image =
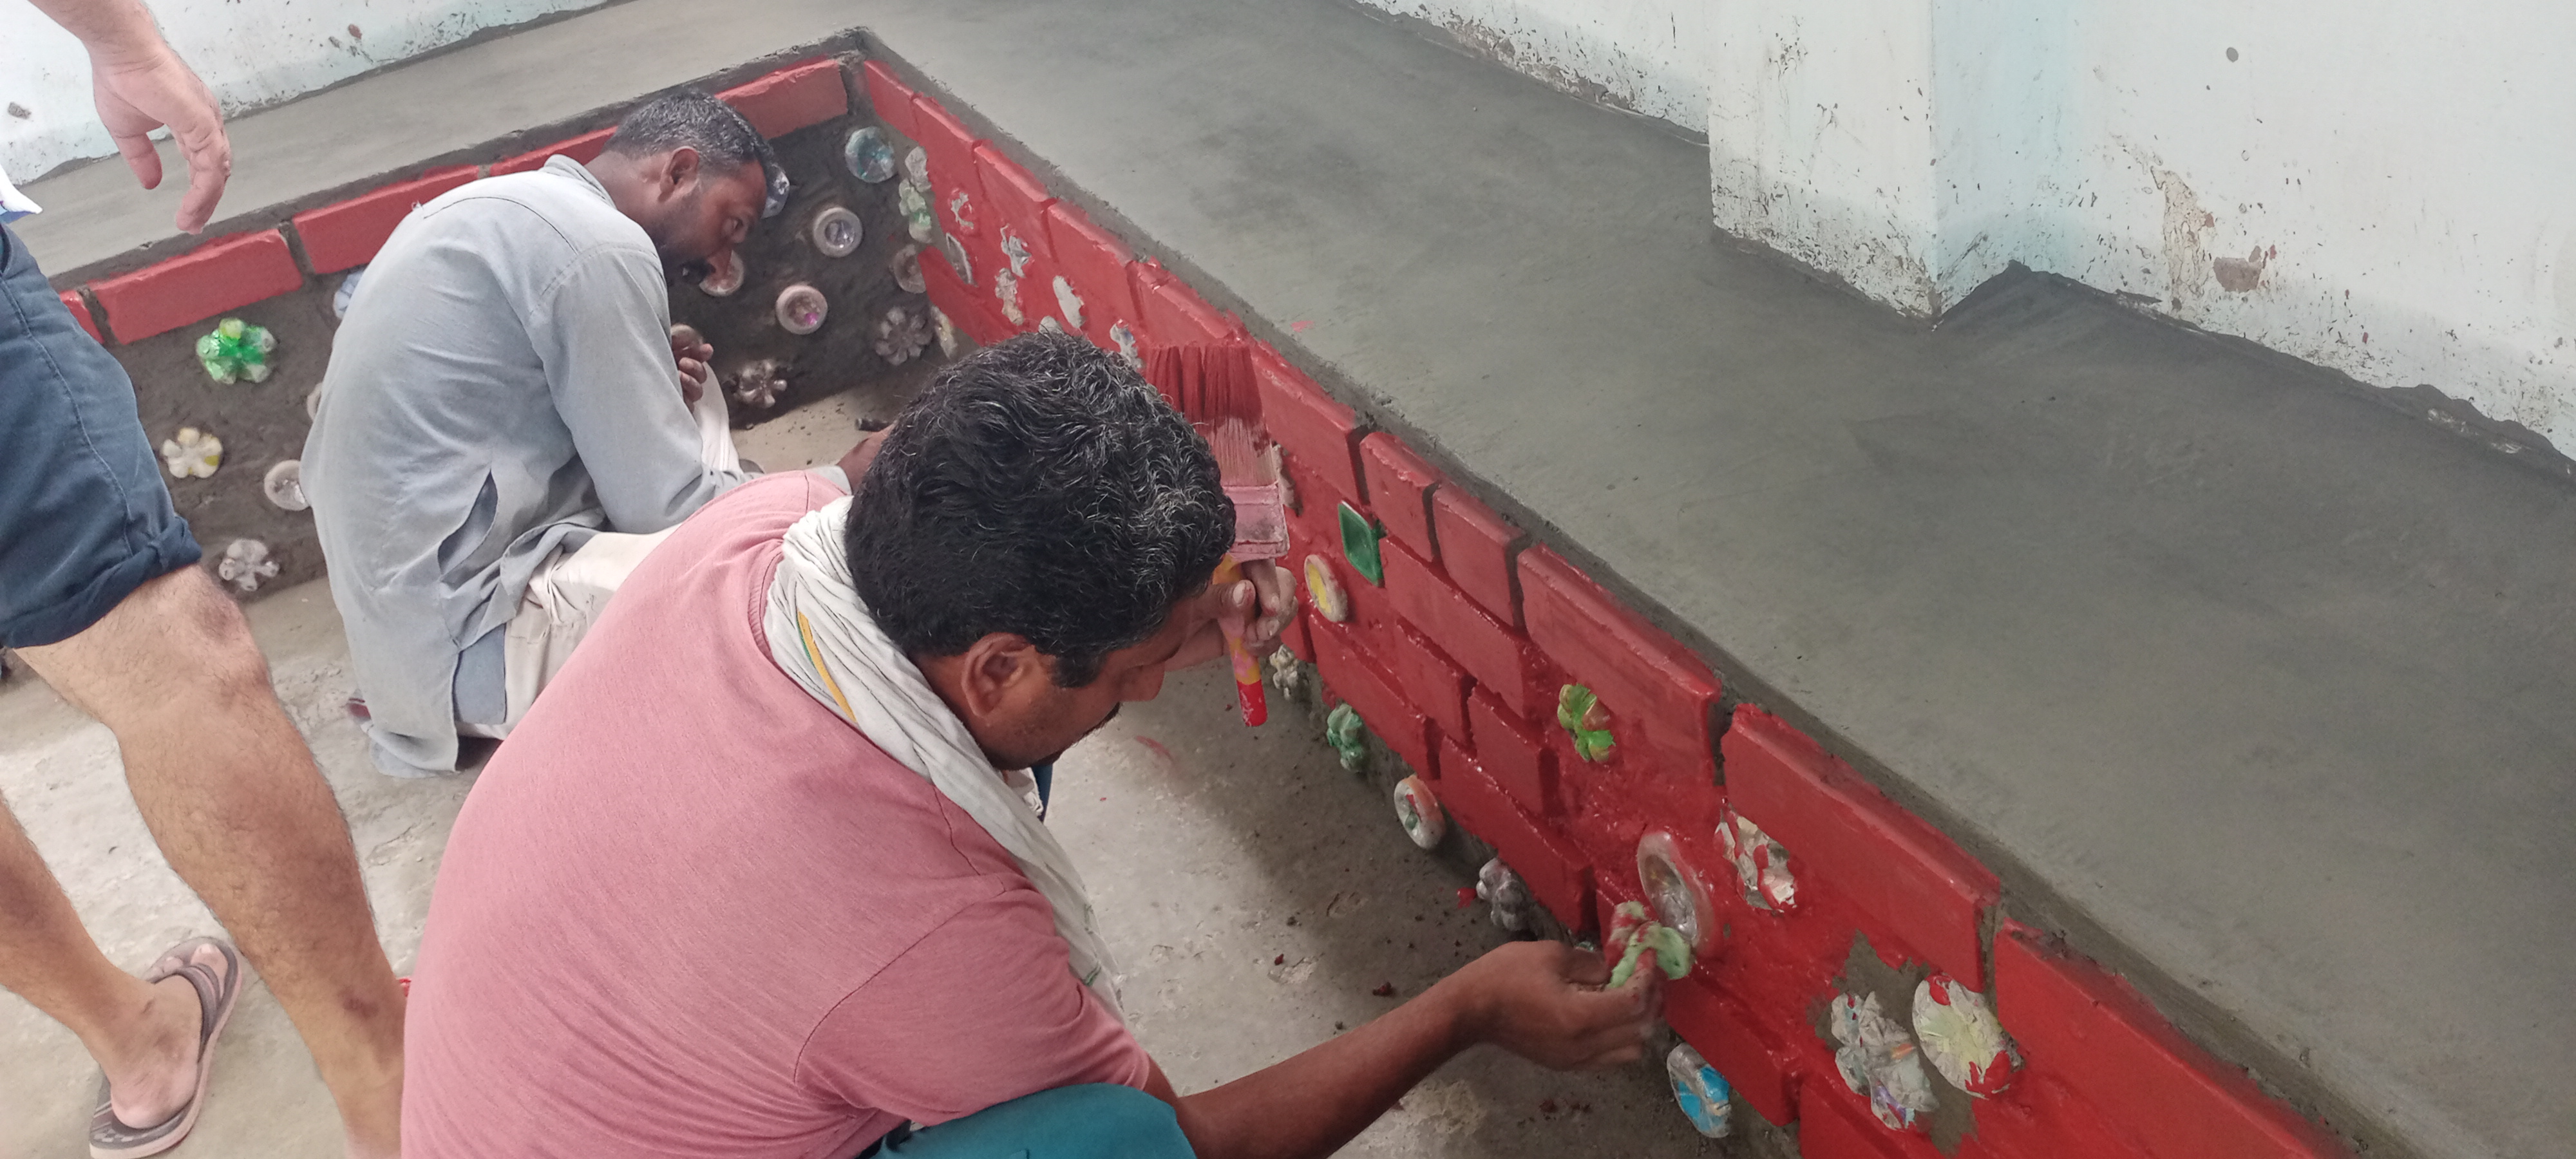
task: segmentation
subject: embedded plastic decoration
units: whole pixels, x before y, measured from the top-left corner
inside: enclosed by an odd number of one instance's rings
[[[1355,571],[1373,586],[1383,586],[1383,566],[1379,545],[1384,532],[1371,520],[1354,509],[1346,501],[1338,504],[1338,519],[1344,555]]]
[[[203,478],[211,476],[221,464],[223,444],[216,436],[193,427],[183,427],[161,444],[160,450],[170,474],[175,478]]]
[[[1121,357],[1133,368],[1141,371],[1143,367],[1138,336],[1125,321],[1112,324],[1110,335]]]
[[[1621,953],[1607,983],[1610,988],[1622,987],[1632,978],[1648,950],[1655,951],[1657,968],[1670,980],[1679,980],[1691,971],[1693,960],[1693,950],[1682,933],[1652,918],[1643,904],[1629,900],[1615,907],[1604,945]]]
[[[943,234],[938,237],[938,244],[962,282],[969,286],[977,285],[973,265],[964,246],[955,237]]]
[[[235,539],[227,545],[217,565],[217,575],[245,594],[255,592],[264,580],[276,577],[280,566],[270,558],[270,550],[264,542],[256,539]]]
[[[898,189],[898,206],[906,222],[908,234],[914,242],[927,244],[933,240],[938,231],[925,188],[906,183]]]
[[[1270,678],[1283,694],[1295,694],[1303,683],[1303,668],[1295,653],[1283,645],[1275,650],[1269,658]]]
[[[979,232],[976,217],[976,209],[968,193],[962,190],[952,192],[946,203],[948,214],[956,232],[971,236]]]
[[[775,316],[781,327],[791,334],[808,335],[820,328],[828,314],[828,304],[821,292],[810,285],[799,283],[787,287],[780,292],[775,305]]]
[[[1937,1098],[1923,1069],[1921,1052],[1907,1030],[1884,1014],[1877,996],[1840,995],[1835,999],[1829,1010],[1829,1023],[1836,1046],[1836,1069],[1849,1089],[1868,1096],[1873,1114],[1888,1128],[1908,1130],[1937,1107]]]
[[[1084,324],[1084,302],[1069,281],[1061,275],[1053,276],[1052,287],[1059,311],[1068,327],[1079,328]]]
[[[882,129],[875,126],[867,126],[852,130],[845,139],[842,154],[845,166],[853,176],[866,183],[877,184],[892,178],[898,170],[898,160]]]
[[[708,273],[699,280],[698,287],[700,291],[714,297],[728,297],[739,291],[744,283],[748,272],[738,248],[728,250],[712,264]]]
[[[1335,707],[1326,717],[1325,740],[1336,752],[1343,769],[1354,773],[1364,771],[1368,762],[1365,725],[1356,710],[1346,702]]]
[[[906,185],[925,190],[931,186],[926,151],[923,147],[915,146],[903,156],[902,169]]]
[[[1026,325],[1026,314],[1021,304],[1018,279],[1009,268],[995,271],[993,278],[993,290],[1005,319],[1015,326]]]
[[[332,300],[332,306],[335,318],[344,320],[366,267],[361,265],[352,269],[342,278],[334,292]]]
[[[271,504],[285,511],[303,511],[309,509],[310,503],[300,484],[300,461],[291,459],[273,464],[263,476],[263,493]]]
[[[1446,834],[1446,815],[1430,785],[1417,775],[1411,775],[1398,783],[1391,795],[1396,814],[1409,838],[1421,849],[1430,850],[1438,846]]]
[[[1731,1129],[1731,1089],[1721,1075],[1689,1043],[1680,1043],[1667,1055],[1667,1074],[1676,1103],[1697,1131],[1706,1138],[1725,1138]]]
[[[1348,623],[1351,613],[1348,596],[1329,562],[1323,556],[1310,554],[1303,564],[1304,580],[1309,598],[1317,613],[1329,622]]]
[[[1643,891],[1658,921],[1678,932],[1696,954],[1706,954],[1713,948],[1718,921],[1707,883],[1683,855],[1676,837],[1664,830],[1651,830],[1641,835],[1636,852],[1636,865]]]
[[[788,386],[782,362],[776,359],[760,359],[746,364],[732,375],[727,393],[736,403],[763,410],[774,406],[777,398]]]
[[[1730,805],[1722,811],[1718,831],[1724,854],[1734,865],[1747,902],[1758,909],[1786,912],[1797,908],[1797,891],[1787,851],[1752,822],[1735,813]]]
[[[1558,722],[1571,736],[1578,756],[1586,762],[1597,763],[1605,760],[1616,744],[1610,729],[1612,717],[1595,693],[1582,684],[1568,684],[1561,687],[1557,715]]]
[[[934,306],[930,311],[938,343],[944,357],[954,358],[962,348],[963,338],[951,318]]]
[[[241,381],[260,383],[270,375],[268,357],[275,347],[275,338],[267,328],[235,318],[221,319],[215,330],[201,337],[196,344],[195,353],[210,378],[217,383],[231,384]]]
[[[834,205],[825,208],[816,215],[807,234],[815,249],[826,257],[837,258],[845,257],[858,249],[864,238],[864,230],[860,218],[844,206]]]
[[[1990,1097],[2009,1088],[2022,1061],[1982,994],[1941,973],[1934,973],[1917,986],[1912,1006],[1912,1024],[1922,1052],[1944,1079],[1975,1097]]]
[[[1492,919],[1496,925],[1508,931],[1518,932],[1528,929],[1528,913],[1531,903],[1526,884],[1498,856],[1484,864],[1479,871],[1476,896],[1490,903]]]
[[[1061,334],[1065,332],[1065,327],[1054,315],[1048,315],[1041,318],[1036,327],[1037,332]]]
[[[897,305],[889,309],[877,325],[877,336],[873,345],[874,351],[891,365],[900,365],[920,355],[932,339],[931,326],[919,313]]]
[[[1015,276],[1024,276],[1027,267],[1033,259],[1024,239],[1006,226],[1000,230],[1001,246],[1011,273]]]
[[[896,285],[906,293],[918,294],[926,292],[926,283],[920,264],[921,247],[916,243],[899,249],[889,262],[889,268]]]

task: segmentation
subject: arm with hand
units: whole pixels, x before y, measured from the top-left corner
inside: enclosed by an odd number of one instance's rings
[[[633,534],[651,533],[677,524],[714,497],[746,479],[742,473],[706,463],[696,422],[683,395],[673,389],[677,352],[665,320],[667,294],[656,258],[632,248],[599,246],[577,256],[531,313],[528,334],[543,366],[556,411],[565,424],[614,531]]]
[[[1241,634],[1246,650],[1258,661],[1273,652],[1297,610],[1290,572],[1271,561],[1257,560],[1240,564],[1243,579],[1224,584],[1213,583],[1202,595],[1207,623],[1191,635],[1165,666],[1166,671],[1178,671],[1226,654],[1225,632],[1228,623]]]
[[[167,125],[189,169],[189,186],[176,215],[177,228],[194,234],[209,222],[231,172],[231,153],[218,106],[205,84],[168,46],[141,0],[32,0],[37,8],[80,40],[91,56],[96,108],[117,147],[145,189],[157,188],[163,176],[162,161],[148,133]]]
[[[1659,972],[1642,968],[1626,987],[1603,989],[1611,968],[1600,955],[1549,941],[1511,943],[1488,953],[1395,1010],[1361,1027],[1261,1071],[1199,1094],[1178,1096],[1157,1065],[1146,1089],[1175,1106],[1180,1127],[1200,1159],[1299,1159],[1330,1154],[1364,1129],[1438,1066],[1474,1045],[1492,1044],[1556,1070],[1603,1069],[1642,1058],[1660,1015]]]

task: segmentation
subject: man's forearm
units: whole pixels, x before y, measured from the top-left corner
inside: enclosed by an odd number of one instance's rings
[[[1181,1126],[1200,1159],[1299,1159],[1330,1154],[1365,1128],[1433,1070],[1479,1040],[1468,987],[1453,976],[1382,1017],[1273,1066],[1211,1090],[1176,1100]]]
[[[160,50],[164,44],[153,18],[141,0],[32,0],[36,8],[77,37],[92,53],[113,59],[144,56]]]

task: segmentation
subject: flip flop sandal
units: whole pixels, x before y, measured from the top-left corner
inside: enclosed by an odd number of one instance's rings
[[[207,1091],[215,1043],[234,1008],[240,989],[242,962],[234,948],[218,939],[196,938],[175,945],[154,963],[144,980],[152,984],[173,976],[184,977],[196,991],[201,1009],[195,1091],[186,1104],[166,1120],[148,1127],[131,1127],[120,1121],[112,1110],[108,1085],[103,1075],[89,1129],[89,1154],[95,1159],[133,1159],[160,1154],[178,1145],[196,1123]],[[190,960],[199,947],[210,945],[221,951],[226,965],[221,978],[209,967]]]

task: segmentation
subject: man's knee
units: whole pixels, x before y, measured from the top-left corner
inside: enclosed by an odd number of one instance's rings
[[[200,568],[183,567],[142,584],[92,627],[58,644],[24,651],[33,665],[63,693],[112,727],[137,714],[176,706],[270,696],[267,665],[238,606]]]

